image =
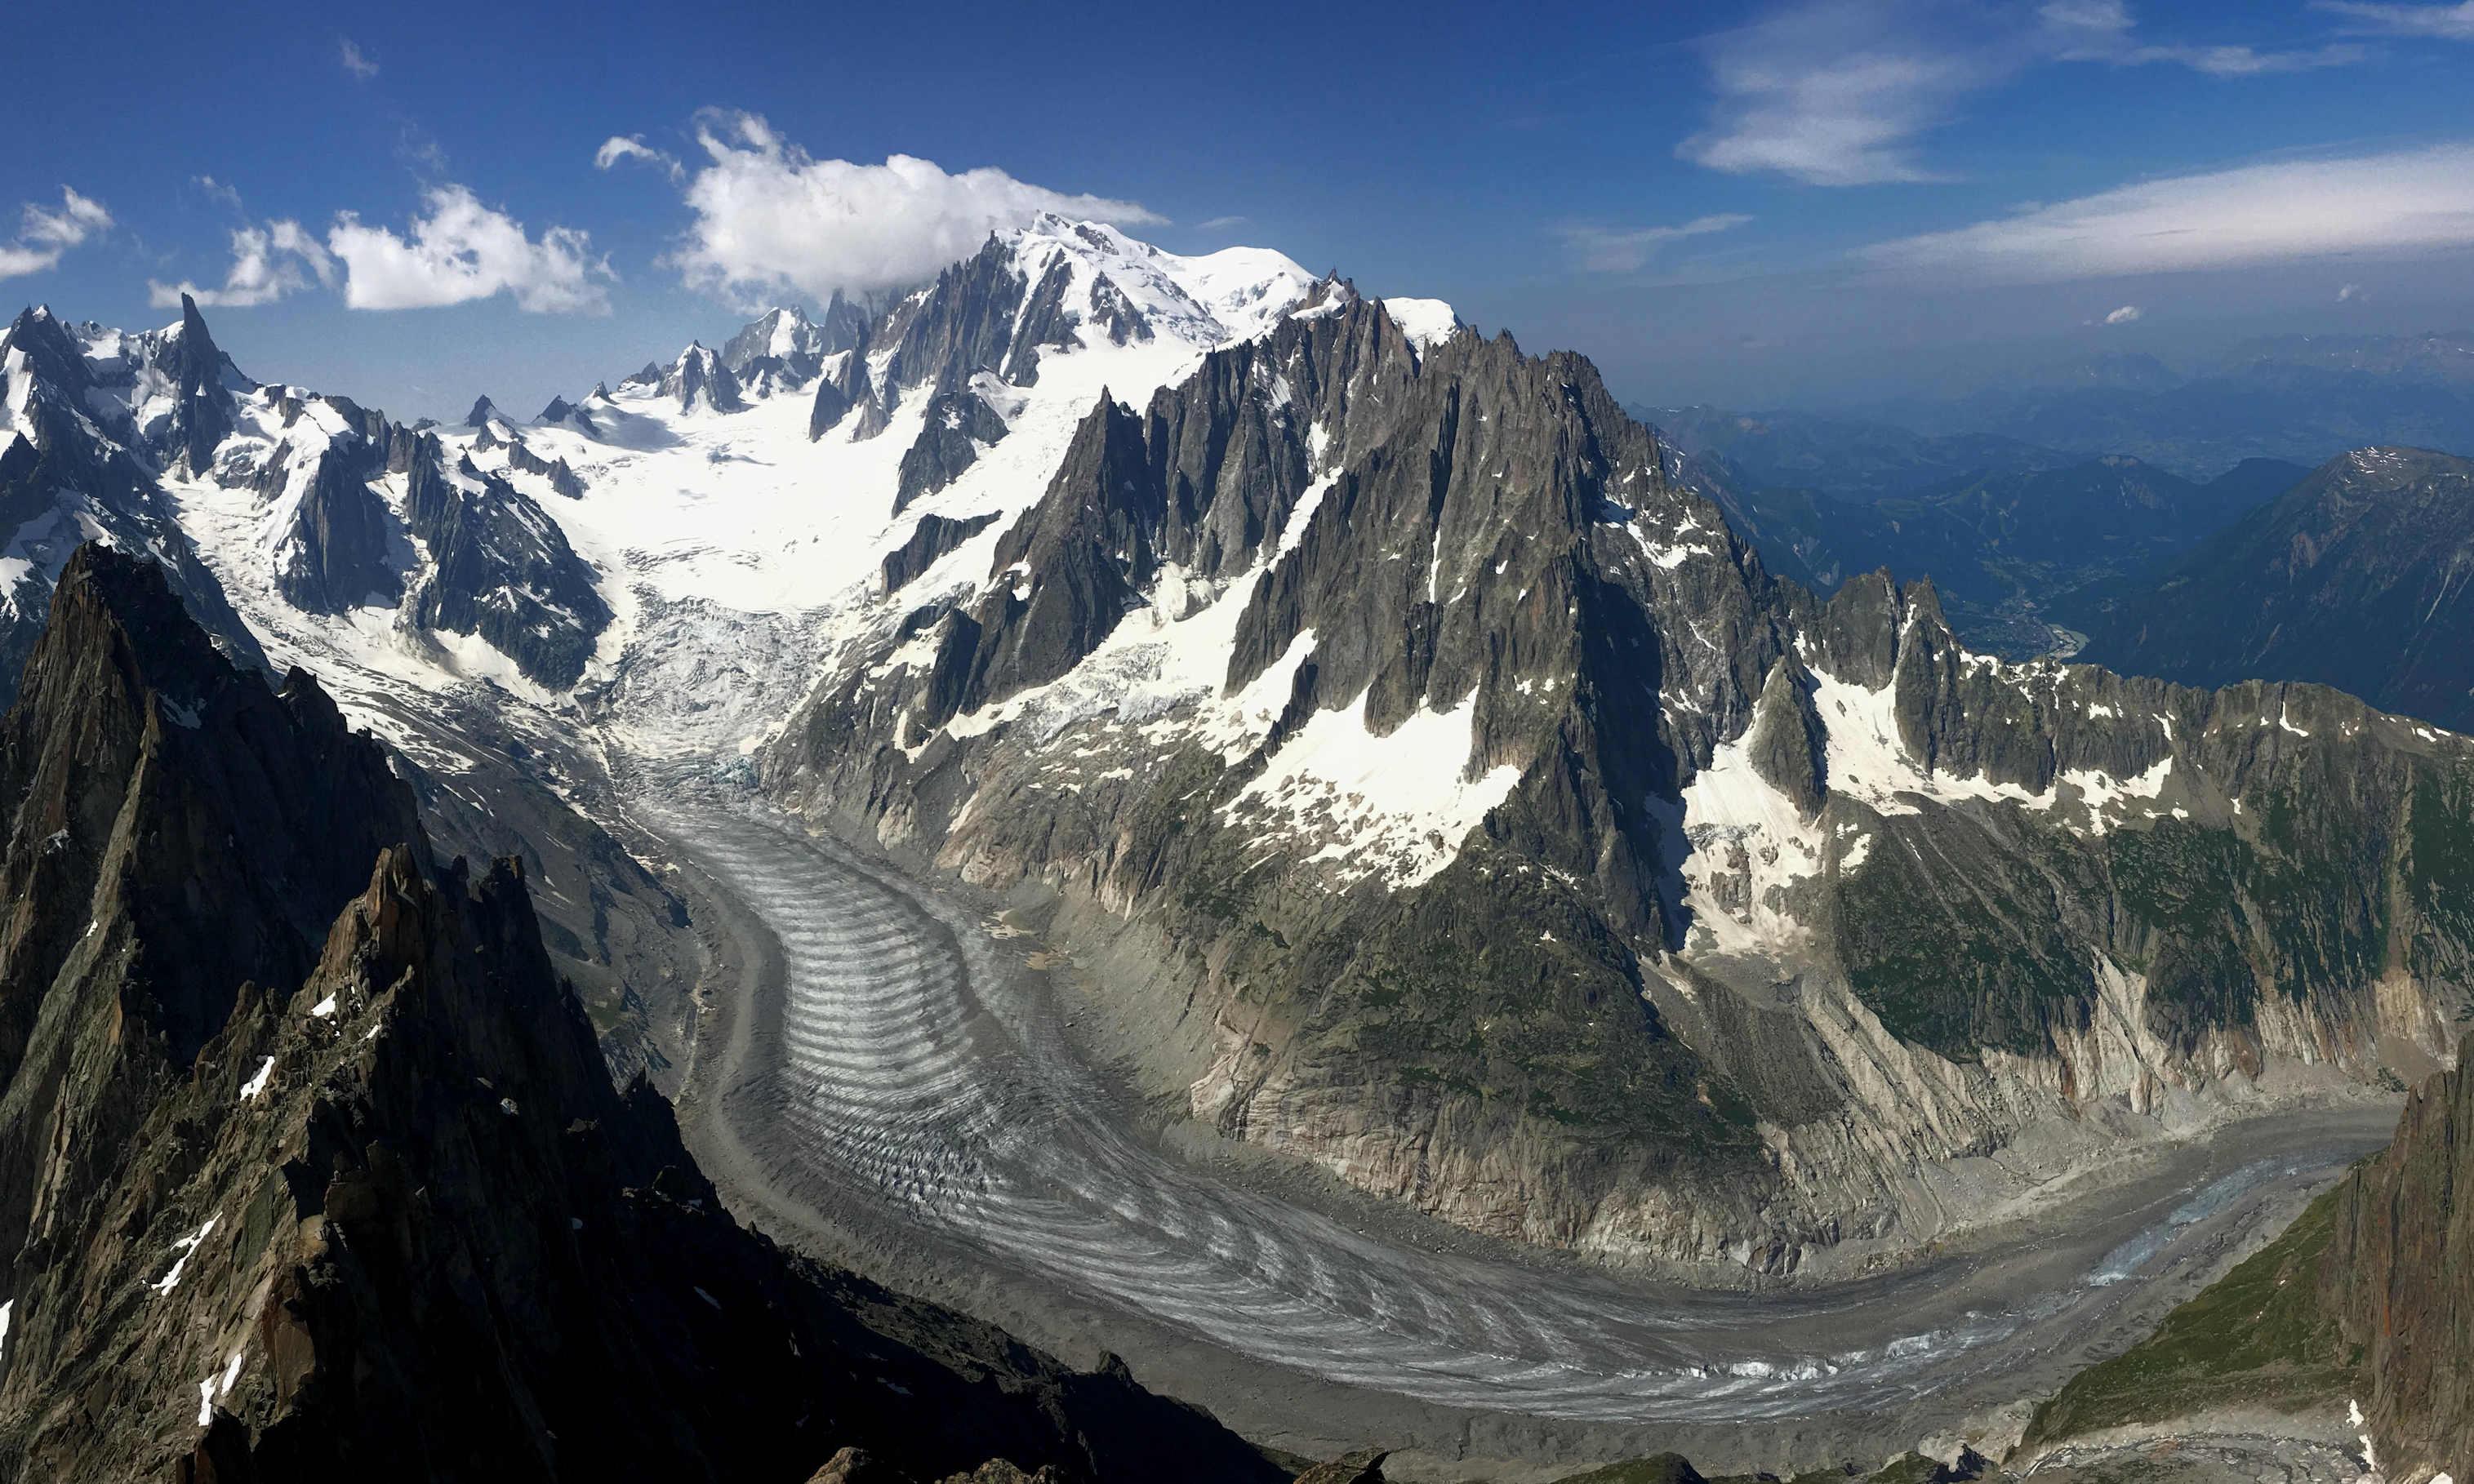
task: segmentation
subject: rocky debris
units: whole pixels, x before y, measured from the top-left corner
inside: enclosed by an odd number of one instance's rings
[[[403,511],[411,529],[425,543],[431,564],[418,594],[417,614],[422,624],[456,634],[477,634],[513,660],[527,678],[549,688],[566,688],[579,678],[611,616],[589,566],[571,550],[557,524],[529,497],[496,474],[484,474],[462,456],[450,470],[435,438],[426,434],[406,476]]]
[[[921,434],[900,462],[893,512],[898,515],[913,502],[949,485],[977,460],[982,449],[1002,440],[1007,431],[1005,419],[975,392],[963,390],[936,393],[927,405]]]
[[[2460,1047],[2456,1069],[2432,1077],[2410,1095],[2389,1150],[2351,1173],[2336,1193],[2333,1230],[2320,1282],[2344,1341],[2359,1353],[2358,1423],[2376,1446],[2377,1469],[2392,1478],[2422,1478],[2436,1472],[2474,1479],[2474,1068],[2467,1065],[2473,1040]]]
[[[303,675],[279,695],[216,655],[150,566],[90,546],[74,558],[0,745],[13,806],[0,881],[10,925],[0,946],[0,1272],[12,1316],[0,1399],[0,1469],[12,1476],[269,1480],[335,1475],[379,1479],[801,1478],[873,1454],[903,1479],[941,1478],[1003,1458],[1055,1479],[1265,1479],[1269,1466],[1201,1413],[1145,1394],[1121,1370],[1074,1374],[986,1327],[792,1257],[732,1221],[681,1145],[667,1107],[645,1084],[613,1088],[574,997],[549,971],[520,866],[433,868],[404,786]]]
[[[2474,619],[2463,573],[2474,559],[2474,462],[2422,449],[2387,447],[2356,450],[2334,459],[2123,599],[2092,633],[2084,657],[2122,670],[2203,685],[2220,685],[2254,677],[2325,683],[2362,696],[2375,706],[2459,730],[2474,729],[2474,658],[2460,639]]]
[[[1385,1474],[1382,1466],[1391,1450],[1381,1448],[1367,1448],[1353,1451],[1334,1460],[1317,1466],[1297,1476],[1293,1484],[1384,1484]]]

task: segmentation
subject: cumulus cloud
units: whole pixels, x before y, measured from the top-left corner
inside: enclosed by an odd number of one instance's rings
[[[327,246],[345,267],[345,301],[352,308],[379,310],[445,306],[507,293],[526,312],[608,314],[606,281],[615,277],[605,261],[593,256],[588,233],[566,227],[548,227],[535,240],[508,214],[484,206],[465,186],[451,184],[428,188],[424,195],[424,214],[413,218],[406,236],[362,224],[353,213],[342,213],[327,236]]]
[[[2175,64],[2218,78],[2247,77],[2347,64],[2366,55],[2359,46],[2335,44],[2301,50],[2264,52],[2244,44],[2164,44],[2144,39],[2124,0],[2051,0],[2031,12],[1955,5],[1946,0],[1804,0],[1768,19],[1714,37],[1707,49],[1714,103],[1710,127],[1683,141],[1679,156],[1731,174],[1773,172],[1812,184],[1845,185],[1941,180],[1916,154],[1921,136],[1954,117],[1967,100],[2033,67],[2060,62],[2098,62],[2120,65]]]
[[[691,286],[717,293],[743,306],[757,306],[789,290],[823,299],[837,288],[854,297],[909,287],[976,250],[992,229],[1027,224],[1043,211],[1132,227],[1164,220],[1134,203],[1049,190],[986,167],[952,174],[927,159],[896,154],[878,166],[812,156],[753,113],[716,113],[701,119],[696,138],[709,159],[690,179],[683,192],[695,219],[679,248],[666,259]]]
[[[1643,267],[1656,249],[1670,241],[1727,230],[1752,221],[1751,216],[1740,214],[1711,214],[1676,226],[1620,229],[1580,224],[1560,228],[1563,236],[1574,248],[1583,268],[1592,272],[1630,273]]]
[[[340,40],[340,61],[344,69],[357,81],[365,82],[376,76],[379,70],[377,64],[367,57],[359,46],[352,39],[348,37]]]
[[[2103,318],[2103,324],[2114,325],[2134,323],[2142,318],[2143,312],[2139,305],[2125,304],[2107,313]]]
[[[2463,0],[2457,4],[2413,4],[2354,3],[2350,0],[2319,0],[2313,8],[2344,16],[2354,24],[2351,28],[2371,34],[2474,41],[2474,0]]]
[[[663,169],[674,182],[684,180],[685,171],[680,161],[668,154],[645,144],[641,136],[614,136],[603,142],[595,152],[594,162],[596,169],[607,171],[622,160],[640,159]]]
[[[0,244],[0,279],[47,270],[57,265],[66,251],[109,228],[114,221],[103,204],[63,185],[63,203],[57,212],[30,203],[23,205],[19,233],[13,241]]]
[[[1883,270],[1967,277],[1988,282],[2040,282],[2140,274],[2232,268],[2346,254],[2424,251],[2474,247],[2474,146],[2456,144],[2350,158],[2275,162],[2140,183],[1958,228],[1877,244],[1857,255]]]
[[[289,219],[235,229],[231,234],[233,261],[221,289],[203,288],[185,280],[177,286],[150,280],[150,303],[158,308],[178,307],[183,293],[208,307],[253,307],[272,302],[316,283],[331,287],[335,279],[334,260],[315,237]]]

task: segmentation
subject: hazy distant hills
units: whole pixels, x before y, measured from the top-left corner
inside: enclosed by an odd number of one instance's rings
[[[2141,589],[2150,574],[2309,472],[2302,465],[2249,459],[2213,479],[2197,482],[2126,455],[2083,458],[1996,436],[1924,435],[1897,427],[1783,414],[1744,415],[1695,408],[1644,412],[1686,456],[1683,476],[1720,505],[1773,569],[1826,593],[1856,574],[1887,566],[1903,580],[1930,575],[1953,628],[1971,644],[2010,658],[2074,649],[2089,615],[2122,591]]]
[[[2348,449],[2372,445],[2409,445],[2474,454],[2474,330],[2408,336],[2279,337],[2244,343],[2212,368],[2180,373],[2148,356],[2111,356],[2024,384],[1994,386],[1951,400],[1901,402],[1873,410],[1881,419],[1916,429],[1920,436],[2005,440],[2079,453],[2126,453],[2194,479],[2259,456],[2316,466]]]
[[[2204,542],[2151,586],[2124,595],[2097,627],[2084,658],[2120,669],[2202,685],[2253,678],[2327,682],[2378,705],[2458,730],[2474,729],[2474,651],[2465,641],[2474,613],[2474,462],[2424,449],[2383,447],[2357,450],[2331,461],[2274,500]]]

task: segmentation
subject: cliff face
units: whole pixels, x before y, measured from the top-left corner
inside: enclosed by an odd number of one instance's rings
[[[2321,1279],[2323,1295],[2357,1362],[2365,1424],[2388,1477],[2417,1483],[2435,1472],[2474,1478],[2474,1082],[2461,1050],[2459,1069],[2432,1079],[2411,1094],[2389,1150],[2349,1176],[2335,1195],[2335,1226]]]
[[[0,999],[11,1036],[0,1069],[1,1472],[12,1476],[247,1481],[334,1475],[385,1479],[805,1479],[844,1446],[866,1448],[901,1476],[934,1479],[998,1457],[1079,1477],[1260,1477],[1260,1460],[1205,1417],[1146,1394],[1120,1372],[1076,1375],[984,1327],[792,1257],[733,1223],[680,1144],[667,1106],[644,1083],[614,1089],[576,999],[551,969],[519,869],[434,870],[407,790],[303,675],[279,694],[217,658],[149,566],[90,547],[74,558],[0,746],[14,808],[1,877]]]
[[[1382,307],[1330,283],[1262,338],[1227,346],[1139,410],[1102,399],[1035,506],[981,544],[954,547],[922,520],[875,631],[848,643],[765,759],[770,785],[813,817],[997,890],[1031,883],[1055,894],[1057,944],[1107,981],[1128,1061],[1224,1133],[1305,1156],[1353,1183],[1486,1232],[1613,1254],[1792,1267],[1920,1244],[1968,1213],[1914,1198],[1932,1166],[2029,1144],[1986,1207],[2137,1139],[2306,1091],[2446,1065],[2474,935],[2461,905],[2474,830],[2474,756],[2462,742],[2317,687],[2243,684],[2209,693],[2062,663],[2005,664],[1957,640],[1930,586],[1859,576],[1826,602],[1770,576],[1576,356],[1534,357],[1465,330],[1413,341]]]

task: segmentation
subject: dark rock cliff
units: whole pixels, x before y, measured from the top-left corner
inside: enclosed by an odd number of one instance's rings
[[[2366,1428],[2376,1442],[2380,1468],[2389,1478],[2423,1478],[2438,1471],[2474,1478],[2474,1069],[2466,1065],[2473,1044],[2460,1050],[2458,1069],[2433,1078],[2411,1094],[2389,1151],[2352,1173],[2335,1194],[2334,1225],[2321,1275],[2322,1293],[2356,1361]]]
[[[1078,1375],[980,1325],[794,1257],[732,1221],[681,1146],[667,1108],[643,1083],[614,1089],[575,999],[550,969],[519,868],[433,868],[408,793],[303,675],[279,694],[216,657],[150,567],[92,547],[76,557],[0,746],[14,805],[1,874],[0,999],[12,1038],[0,1067],[0,1292],[10,1321],[0,1373],[0,1469],[12,1476],[251,1482],[334,1475],[389,1480],[805,1479],[845,1447],[865,1448],[898,1478],[935,1479],[996,1457],[1074,1479],[1267,1479],[1273,1471],[1203,1415],[1145,1394],[1119,1369]]]
[[[528,497],[499,477],[483,475],[464,460],[451,471],[435,438],[424,436],[408,470],[403,509],[412,532],[425,543],[432,567],[419,599],[420,622],[449,632],[478,634],[514,660],[526,677],[550,688],[564,688],[578,680],[612,614],[594,585],[591,568],[571,550],[559,527]]]

